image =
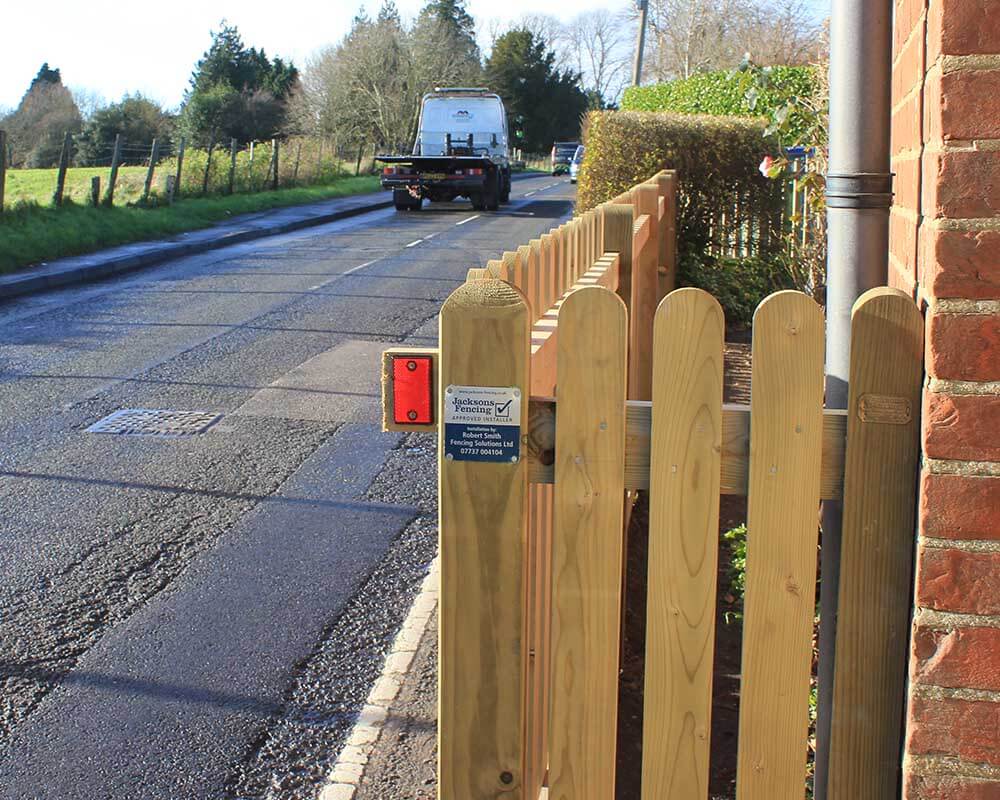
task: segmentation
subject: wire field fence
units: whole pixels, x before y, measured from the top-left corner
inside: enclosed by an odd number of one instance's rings
[[[120,136],[109,146],[80,153],[73,137],[67,133],[57,169],[10,169],[10,150],[5,133],[0,130],[0,213],[22,206],[75,204],[100,206],[131,205],[159,206],[176,202],[182,198],[229,195],[328,184],[348,175],[366,174],[374,169],[377,148],[369,144],[354,146],[319,137],[293,137],[243,145],[234,140],[220,141],[155,140],[150,144],[130,144]]]

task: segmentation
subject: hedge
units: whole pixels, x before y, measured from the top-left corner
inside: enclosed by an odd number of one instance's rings
[[[776,142],[763,137],[765,123],[761,120],[744,118],[616,111],[590,112],[586,121],[586,151],[579,178],[577,203],[580,210],[585,211],[625,191],[663,169],[676,169],[679,175],[678,226],[678,248],[681,253],[706,251],[713,248],[711,229],[720,211],[732,207],[737,197],[746,211],[758,219],[780,221],[782,205],[780,186],[762,176],[758,168],[764,155],[775,152]]]
[[[807,66],[778,66],[770,68],[770,86],[756,89],[756,103],[753,109],[747,99],[743,73],[724,71],[698,73],[686,79],[651,85],[626,88],[621,106],[623,110],[740,116],[769,116],[793,97],[808,97],[815,93],[817,84],[815,68]]]

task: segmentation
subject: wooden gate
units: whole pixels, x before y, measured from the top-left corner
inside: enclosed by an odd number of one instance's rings
[[[779,292],[761,303],[754,320],[751,405],[722,404],[725,317],[715,298],[695,288],[672,291],[674,176],[665,174],[471,275],[441,308],[439,349],[418,352],[433,357],[437,386],[432,424],[406,426],[392,387],[393,361],[419,354],[410,348],[385,353],[386,428],[440,430],[440,559],[439,800],[523,799],[610,800],[614,797],[626,499],[629,492],[649,491],[650,517],[644,729],[643,800],[704,800],[708,796],[719,494],[748,494],[748,533],[737,784],[737,800],[800,800],[804,798],[817,556],[817,513],[821,499],[844,500],[843,554],[832,726],[830,800],[887,800],[896,794],[909,616],[923,332],[922,318],[909,296],[887,288],[870,291],[854,307],[850,405],[846,412],[823,408],[824,319],[814,300],[797,292]],[[448,437],[448,397],[478,390],[531,398],[498,432],[516,430],[517,449],[492,460],[468,460]]]

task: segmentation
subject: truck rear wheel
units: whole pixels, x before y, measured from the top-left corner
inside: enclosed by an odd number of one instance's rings
[[[511,191],[511,179],[509,173],[501,174],[500,178],[501,182],[500,203],[509,203]]]
[[[486,210],[495,211],[499,209],[501,189],[501,179],[500,174],[494,171],[488,175],[483,200]]]
[[[415,198],[405,189],[393,189],[393,200],[394,206],[397,211],[403,211],[420,210],[422,206],[423,198],[419,197]]]

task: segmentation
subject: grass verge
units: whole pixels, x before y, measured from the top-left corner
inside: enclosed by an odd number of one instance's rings
[[[134,242],[160,238],[206,227],[235,215],[377,191],[379,187],[379,176],[344,177],[331,184],[231,196],[186,199],[176,205],[147,208],[133,207],[96,208],[70,203],[59,209],[28,204],[5,210],[0,219],[0,274],[9,273],[37,263]]]

